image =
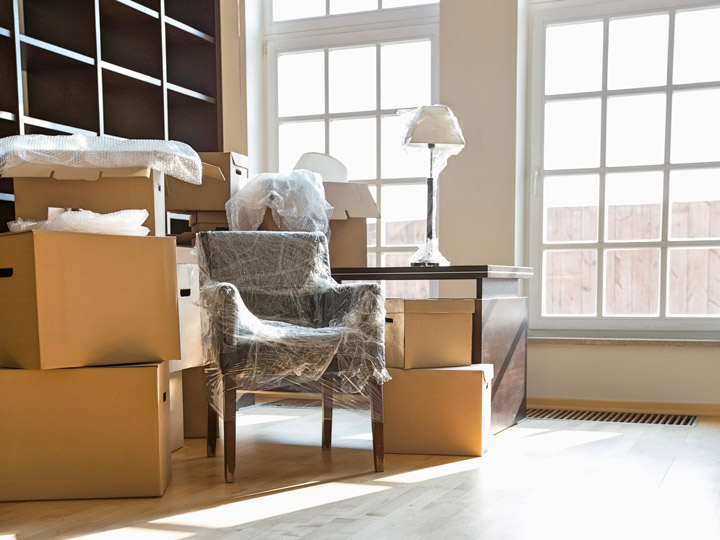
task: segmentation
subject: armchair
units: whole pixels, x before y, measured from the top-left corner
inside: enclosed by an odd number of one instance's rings
[[[206,351],[205,367],[209,388],[208,427],[208,456],[215,456],[217,415],[223,416],[225,435],[225,482],[234,482],[236,394],[273,389],[318,381],[322,389],[323,426],[322,447],[329,450],[331,443],[333,395],[336,390],[347,393],[360,393],[370,398],[375,471],[384,469],[382,384],[389,379],[384,360],[384,306],[382,292],[377,284],[363,283],[340,285],[331,279],[326,238],[323,233],[250,231],[233,232],[202,232],[197,235],[198,258],[201,284],[201,303],[204,309],[203,331]]]

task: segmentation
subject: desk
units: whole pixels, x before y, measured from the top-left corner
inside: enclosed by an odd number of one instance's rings
[[[520,280],[532,278],[533,268],[490,265],[473,266],[332,268],[332,277],[339,282],[353,280],[474,280],[476,284],[476,308],[473,323],[472,352],[472,363],[493,363],[495,375],[492,386],[492,433],[496,433],[516,423],[526,417],[527,323],[528,315],[527,298],[520,296]]]

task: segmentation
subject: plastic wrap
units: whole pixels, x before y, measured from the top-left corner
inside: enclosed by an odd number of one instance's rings
[[[192,184],[202,184],[202,166],[199,156],[189,145],[176,141],[150,140],[137,139],[129,140],[121,140],[105,136],[89,137],[79,134],[65,136],[27,135],[12,136],[0,139],[0,171],[28,163],[83,168],[107,168],[148,167]]]
[[[41,230],[123,235],[134,236],[145,236],[149,235],[149,229],[142,225],[147,219],[149,215],[146,209],[140,210],[124,210],[107,214],[100,214],[84,210],[76,210],[66,211],[60,214],[52,220],[44,221],[27,220],[19,218],[8,223],[9,231],[14,232],[21,232],[29,230]]]
[[[406,151],[424,151],[428,149],[428,143],[432,142],[433,146],[430,151],[431,163],[431,176],[437,178],[446,166],[449,158],[457,154],[464,148],[465,142],[460,128],[450,108],[444,105],[421,106],[416,109],[400,110],[396,113],[405,120],[407,131],[402,144]],[[420,143],[412,142],[413,134],[420,130],[424,131],[422,139],[428,139],[427,142]]]
[[[425,242],[418,249],[411,257],[409,263],[414,266],[450,266],[450,262],[442,255],[439,249],[437,236],[432,238],[426,238]]]
[[[368,395],[370,381],[381,384],[389,380],[384,358],[384,299],[379,285],[374,283],[337,284],[330,276],[326,237],[321,233],[275,232],[199,232],[196,245],[201,283],[200,303],[203,309],[203,336],[208,384],[214,405],[221,411],[223,391],[229,375],[239,390],[248,392],[293,387],[318,381],[329,368],[335,373],[340,392]]]
[[[321,177],[316,172],[299,169],[286,174],[266,173],[257,175],[237,192],[232,197],[225,205],[230,229],[234,231],[248,231],[257,230],[261,224],[267,208],[271,210],[273,219],[280,230],[287,231],[320,231],[330,238],[329,220],[334,209],[325,199],[325,194]]]

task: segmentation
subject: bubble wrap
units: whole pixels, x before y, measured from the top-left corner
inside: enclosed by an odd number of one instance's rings
[[[124,210],[107,214],[100,214],[84,210],[64,212],[51,220],[45,221],[26,220],[19,218],[8,223],[9,231],[14,232],[21,232],[29,230],[42,230],[104,234],[126,235],[131,236],[145,236],[149,235],[149,229],[142,225],[147,219],[149,215],[146,209],[140,210]]]
[[[202,166],[199,156],[189,145],[176,141],[150,140],[135,139],[131,140],[120,140],[105,136],[89,137],[79,134],[65,136],[27,135],[12,136],[0,139],[0,171],[26,163],[54,165],[82,168],[109,168],[148,167],[192,184],[202,184]]]
[[[314,172],[301,169],[285,173],[265,173],[257,175],[237,192],[232,197],[225,205],[230,229],[238,231],[258,230],[268,207],[271,211],[273,219],[280,230],[291,231],[320,231],[330,237],[329,220],[334,209],[325,199],[325,194],[321,176]]]
[[[384,299],[379,285],[374,283],[338,284],[331,278],[326,237],[320,232],[229,232],[199,232],[196,243],[201,285],[200,303],[203,309],[203,337],[206,359],[205,366],[212,402],[221,411],[223,388],[230,375],[239,390],[252,391],[276,389],[318,381],[335,359],[341,392],[368,395],[371,379],[381,384],[389,380],[384,358]]]

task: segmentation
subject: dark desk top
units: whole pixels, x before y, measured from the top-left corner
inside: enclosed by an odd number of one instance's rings
[[[339,281],[346,280],[414,280],[471,279],[475,280],[487,278],[502,279],[528,279],[534,276],[534,269],[527,267],[520,267],[493,265],[474,265],[470,266],[442,266],[426,267],[422,266],[388,267],[331,268],[332,277]]]

